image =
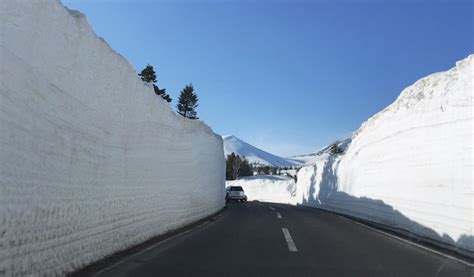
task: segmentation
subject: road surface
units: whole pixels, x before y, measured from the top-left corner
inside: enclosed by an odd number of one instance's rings
[[[216,220],[204,224],[176,237],[148,248],[107,266],[95,272],[95,276],[325,276],[474,276],[472,267],[364,227],[340,216],[315,209],[274,204],[251,202],[229,204]]]

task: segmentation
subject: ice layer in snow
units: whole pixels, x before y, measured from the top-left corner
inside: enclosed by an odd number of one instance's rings
[[[0,4],[0,170],[0,275],[13,276],[47,276],[62,275],[116,252],[204,217],[221,209],[224,204],[225,167],[222,138],[202,122],[184,119],[171,111],[168,104],[154,94],[152,88],[143,84],[130,64],[93,32],[84,15],[78,12],[69,10],[56,0],[29,1],[3,0]]]

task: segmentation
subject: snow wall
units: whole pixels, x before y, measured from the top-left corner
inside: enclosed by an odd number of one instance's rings
[[[473,173],[474,99],[474,54],[457,63],[450,71],[433,74],[420,80],[404,90],[395,102],[365,122],[353,136],[343,155],[332,156],[323,151],[312,160],[314,164],[303,167],[298,172],[295,190],[284,181],[272,181],[260,176],[229,182],[226,185],[241,185],[252,200],[310,206],[337,212],[380,224],[399,232],[416,237],[469,256],[474,256],[474,236],[473,232],[474,210]]]
[[[473,235],[474,209],[473,179],[474,169],[473,159],[474,107],[473,102],[474,54],[456,63],[455,67],[445,72],[433,74],[419,80],[404,90],[395,102],[366,121],[352,137],[352,141],[344,155],[319,160],[313,165],[302,168],[299,172],[295,203],[309,206],[318,207],[346,214],[388,226],[394,229],[411,233],[469,256],[474,256],[474,239]]]
[[[268,202],[292,204],[292,199],[295,195],[296,191],[296,185],[293,179],[279,176],[255,176],[253,177],[242,177],[236,180],[230,181],[226,181],[226,186],[241,186],[244,190],[248,201],[255,201],[253,200]]]
[[[125,59],[111,49],[105,41],[95,35],[85,16],[78,12],[69,10],[56,0],[34,0],[30,1],[4,0],[0,2],[0,248],[0,275],[13,276],[39,275],[44,276],[62,275],[80,268],[92,262],[166,232],[180,227],[218,211],[224,204],[225,165],[222,139],[202,122],[184,119],[171,111],[168,104],[153,93],[153,89],[142,82],[133,68]]]

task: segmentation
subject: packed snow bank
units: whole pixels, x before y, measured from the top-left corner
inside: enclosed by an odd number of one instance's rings
[[[106,42],[96,36],[82,14],[68,10],[58,1],[27,1],[1,0],[0,17],[0,144],[0,275],[13,276],[37,275],[42,276],[62,275],[108,255],[204,217],[219,210],[224,204],[225,167],[222,138],[201,122],[188,120],[174,114],[166,103],[154,94],[152,88],[144,85],[127,61],[111,49]]]
[[[473,175],[474,170],[473,157],[473,134],[474,54],[457,63],[450,71],[433,74],[420,80],[404,90],[395,102],[365,122],[354,135],[345,155],[318,160],[314,165],[302,168],[298,174],[298,182],[295,202],[310,206],[315,206],[344,213],[407,231],[451,247],[462,253],[473,256],[474,250],[473,224],[474,220]]]
[[[255,200],[269,202],[291,204],[292,202],[292,198],[294,195],[296,190],[296,186],[294,179],[285,177],[269,175],[259,175],[261,176],[243,177],[233,181],[226,181],[226,186],[242,186],[249,202]]]

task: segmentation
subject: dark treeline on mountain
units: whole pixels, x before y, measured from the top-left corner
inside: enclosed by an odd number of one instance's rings
[[[258,175],[269,175],[272,171],[273,173],[273,168],[267,165],[263,165],[265,166],[260,166],[255,168]]]
[[[281,175],[286,176],[290,178],[296,178],[294,172],[293,175],[288,172],[290,170],[298,170],[299,168],[295,166],[291,167],[278,167],[266,165],[255,163],[250,163],[244,156],[242,157],[233,153],[226,156],[226,180],[235,180],[239,177],[251,176],[258,175]]]
[[[190,84],[185,86],[185,87],[180,93],[179,99],[177,105],[177,112],[184,117],[191,119],[198,119],[197,114],[196,108],[198,107],[198,99],[197,95],[194,91],[194,87]],[[154,92],[159,96],[169,103],[172,101],[172,100],[169,94],[167,94],[166,89],[160,89],[157,84],[157,77],[153,67],[149,63],[138,75],[141,77],[142,81],[153,85]]]
[[[332,146],[331,144],[330,150],[330,154],[333,155],[342,154],[344,152],[337,144],[333,144]]]

